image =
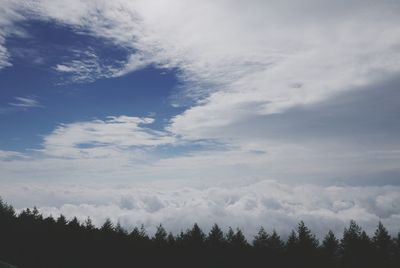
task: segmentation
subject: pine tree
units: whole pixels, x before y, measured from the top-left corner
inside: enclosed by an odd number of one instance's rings
[[[95,226],[93,224],[91,219],[90,218],[89,216],[85,221],[84,224],[84,228],[87,230],[91,231],[95,229]]]
[[[326,267],[336,267],[338,262],[339,254],[339,241],[331,230],[329,230],[328,234],[325,236],[322,242],[321,249],[325,261],[324,263]]]
[[[134,241],[139,243],[149,241],[149,238],[145,229],[144,225],[142,224],[139,230],[138,226],[137,228],[136,226],[129,235],[130,238]]]
[[[68,226],[71,227],[69,228],[76,231],[80,229],[81,226],[78,219],[76,218],[78,217],[74,217],[71,221],[68,222]]]
[[[348,228],[345,228],[341,242],[341,248],[342,262],[344,267],[369,267],[372,265],[371,258],[371,250],[370,240],[368,236],[356,222],[352,220]]]
[[[233,232],[232,228],[230,226],[227,235],[227,241],[231,246],[236,247],[244,247],[248,246],[248,243],[245,237],[242,232],[238,227],[236,230],[236,232]]]
[[[104,233],[112,233],[114,232],[114,228],[113,223],[112,223],[110,218],[107,218],[101,227],[100,230],[101,231]]]
[[[272,251],[274,253],[281,253],[284,247],[284,243],[281,239],[280,237],[274,229],[272,233],[268,238],[267,241],[267,245],[268,249]]]
[[[285,247],[287,252],[293,251],[295,250],[298,244],[298,238],[296,233],[293,229],[287,239]]]
[[[161,223],[157,228],[155,235],[154,234],[153,241],[158,245],[162,245],[166,244],[167,240],[167,233]]]
[[[297,232],[298,242],[299,247],[306,249],[315,249],[317,248],[319,243],[315,236],[315,235],[312,234],[308,227],[306,227],[303,221],[301,221],[298,226]]]
[[[175,244],[176,243],[176,239],[174,235],[170,232],[169,233],[167,237],[167,242],[170,246]]]
[[[65,216],[61,214],[59,214],[61,215],[57,218],[56,223],[61,226],[66,226],[68,222]]]
[[[119,221],[118,220],[116,227],[115,225],[115,229],[114,227],[116,233],[121,236],[125,236],[127,235],[127,231],[123,228]]]
[[[385,252],[389,252],[391,251],[393,246],[393,242],[387,230],[380,221],[376,230],[372,239],[372,240],[375,250],[382,253]]]
[[[264,248],[268,247],[269,237],[269,236],[263,227],[260,227],[260,229],[257,234],[254,238],[253,242],[253,246],[257,248]]]
[[[217,224],[214,224],[211,229],[206,240],[208,244],[209,245],[213,247],[218,247],[224,245],[224,244],[226,241],[225,237],[223,232]]]
[[[205,235],[199,226],[195,223],[192,228],[193,229],[187,230],[187,231],[183,236],[183,243],[189,246],[198,246],[202,245],[205,240]]]

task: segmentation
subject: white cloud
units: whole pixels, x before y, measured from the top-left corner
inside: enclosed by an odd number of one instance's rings
[[[398,29],[399,19],[397,15],[400,8],[395,1],[337,1],[333,2],[308,0],[299,2],[283,1],[277,3],[273,1],[179,1],[134,1],[51,1],[44,0],[36,2],[35,9],[45,19],[50,18],[112,41],[117,45],[135,52],[126,63],[125,69],[117,70],[114,75],[122,75],[151,63],[164,68],[179,68],[179,77],[185,84],[185,94],[195,99],[198,103],[172,119],[169,130],[190,139],[212,138],[217,131],[225,141],[231,138],[222,128],[255,116],[272,114],[284,111],[295,106],[312,104],[328,98],[336,93],[366,86],[384,79],[400,71],[399,56],[400,33]],[[60,65],[58,69],[72,71],[71,65]]]
[[[17,10],[20,8],[21,3],[17,3],[16,1],[8,0],[0,0],[0,70],[3,68],[8,67],[12,65],[11,61],[11,57],[8,50],[6,46],[6,38],[10,35],[19,33],[18,27],[15,26],[15,22],[25,19]]]
[[[77,82],[123,75],[152,64],[161,68],[177,68],[179,78],[183,84],[182,98],[191,97],[195,104],[172,119],[166,130],[159,131],[151,130],[152,119],[132,117],[113,117],[101,120],[62,124],[44,138],[43,148],[36,158],[0,161],[1,179],[21,180],[104,181],[111,180],[115,183],[140,180],[185,179],[191,183],[200,183],[206,178],[221,186],[201,190],[191,187],[179,191],[120,189],[92,191],[90,187],[80,189],[81,196],[74,191],[54,208],[60,189],[55,189],[41,205],[43,211],[94,217],[99,223],[106,215],[130,224],[140,219],[154,226],[161,221],[177,229],[186,227],[194,221],[207,225],[214,221],[227,225],[233,222],[252,231],[261,223],[284,230],[292,228],[299,219],[309,220],[317,230],[330,226],[339,230],[351,217],[359,220],[370,229],[381,217],[389,227],[394,228],[399,219],[398,186],[356,187],[291,186],[278,183],[262,182],[240,187],[226,188],[235,180],[272,178],[282,180],[300,181],[308,179],[315,182],[337,179],[352,181],[372,176],[378,185],[387,173],[394,172],[398,181],[399,146],[396,125],[398,112],[396,98],[390,102],[382,97],[386,92],[380,86],[392,76],[398,76],[400,68],[399,4],[395,1],[214,1],[116,1],[40,0],[31,4],[30,9],[43,19],[68,24],[81,33],[91,34],[108,40],[132,53],[125,63],[117,63],[118,67],[106,65],[92,51],[80,53],[77,58],[54,66],[55,71],[70,75]],[[213,150],[178,153],[164,156],[157,150],[149,150],[163,145],[190,144],[197,139],[218,142],[224,145]],[[357,101],[345,102],[358,90],[368,94],[383,110],[376,108],[373,101],[365,102],[361,110],[366,114],[357,114]],[[10,64],[4,44],[7,32],[0,32],[0,64]],[[98,203],[87,199],[73,202],[83,196],[101,199]],[[37,190],[38,201],[42,200],[43,187]],[[318,105],[329,106],[333,109],[321,109]],[[15,191],[8,197],[18,196]],[[390,97],[397,97],[391,90]]]
[[[26,97],[14,97],[14,101],[7,104],[8,105],[0,106],[0,114],[5,114],[13,112],[22,111],[27,111],[33,108],[36,108],[43,107],[36,98],[37,97],[28,96],[24,96]]]
[[[15,102],[9,103],[9,105],[14,107],[26,109],[36,107],[41,107],[41,106],[38,101],[34,98],[30,97],[15,97]]]
[[[9,160],[19,158],[25,158],[28,157],[24,154],[19,152],[13,151],[8,151],[0,150],[0,160]]]
[[[92,82],[98,79],[103,78],[109,78],[115,75],[113,74],[117,72],[121,69],[117,66],[107,65],[103,64],[97,55],[93,51],[87,50],[89,51],[74,51],[74,55],[75,59],[65,62],[56,65],[53,69],[58,72],[69,75],[68,80],[73,82],[80,83]]]
[[[130,153],[136,151],[132,147],[154,146],[173,143],[176,139],[166,132],[152,130],[143,126],[144,125],[153,123],[153,118],[143,118],[124,116],[115,117],[111,116],[104,120],[97,120],[59,125],[51,134],[44,137],[43,152],[48,156],[80,158],[107,157],[125,154],[124,150]]]
[[[82,220],[90,216],[98,226],[109,216],[114,222],[119,221],[129,229],[144,222],[151,232],[161,222],[169,229],[176,232],[191,226],[195,221],[207,230],[215,221],[225,228],[230,226],[243,228],[250,239],[262,224],[270,231],[274,228],[285,235],[303,219],[320,237],[327,232],[329,227],[339,234],[351,219],[355,219],[371,234],[380,220],[387,226],[392,233],[397,232],[400,215],[400,190],[398,186],[366,187],[298,185],[289,185],[271,181],[261,181],[251,183],[232,183],[228,186],[212,186],[208,185],[198,186],[180,182],[166,184],[162,182],[112,185],[52,184],[47,185],[35,184],[15,184],[2,185],[1,192],[6,201],[19,203],[18,208],[34,204],[38,205],[41,211],[47,215],[51,214],[55,216],[62,213],[69,217],[77,216]]]

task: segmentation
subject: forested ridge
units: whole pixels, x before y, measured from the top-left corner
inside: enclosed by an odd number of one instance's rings
[[[300,222],[285,241],[276,232],[268,233],[262,227],[251,241],[247,240],[240,229],[229,228],[225,233],[216,223],[206,235],[196,223],[190,228],[176,235],[167,232],[160,223],[154,236],[149,236],[143,226],[135,228],[130,232],[108,220],[99,228],[95,227],[89,219],[82,223],[75,218],[69,221],[62,215],[55,219],[51,217],[43,217],[37,209],[27,209],[17,214],[12,206],[0,200],[0,260],[22,268],[34,268],[124,267],[292,267],[400,267],[400,233],[395,237],[391,237],[385,227],[379,222],[373,236],[369,237],[355,221],[351,221],[349,226],[345,228],[342,237],[338,238],[330,231],[320,242],[304,222]]]

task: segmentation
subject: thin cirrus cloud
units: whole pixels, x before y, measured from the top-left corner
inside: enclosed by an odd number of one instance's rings
[[[36,97],[29,96],[26,96],[22,97],[14,97],[13,101],[6,104],[1,107],[0,108],[0,114],[6,114],[19,111],[28,111],[34,108],[42,108],[43,106],[37,99]]]
[[[8,104],[11,106],[19,108],[26,109],[36,107],[41,107],[40,103],[34,98],[30,97],[15,97],[15,101]]]

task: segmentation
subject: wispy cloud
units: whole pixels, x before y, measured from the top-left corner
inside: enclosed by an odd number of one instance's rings
[[[118,62],[116,66],[108,65],[103,64],[97,55],[93,51],[87,50],[89,51],[75,51],[73,56],[78,59],[73,59],[56,65],[53,69],[56,71],[67,75],[67,79],[63,82],[68,82],[83,83],[92,82],[98,79],[103,78],[107,78],[112,77],[114,73],[117,69],[118,65]]]
[[[38,101],[37,102],[36,98],[30,97],[15,97],[15,102],[8,103],[10,104],[8,105],[15,107],[23,109],[27,109],[37,107],[42,107]]]
[[[50,134],[44,137],[43,152],[48,155],[62,157],[85,158],[108,157],[125,154],[124,150],[130,152],[134,152],[136,147],[154,146],[173,143],[175,139],[172,135],[162,131],[156,131],[144,126],[153,123],[153,118],[143,118],[124,116],[115,117],[111,116],[104,120],[96,120],[84,122],[79,122],[60,125]],[[136,153],[139,154],[141,150],[136,148]]]
[[[24,96],[26,97],[14,97],[14,101],[10,102],[6,105],[0,107],[0,114],[5,114],[13,112],[22,111],[27,111],[34,108],[39,108],[44,106],[38,101],[36,97],[28,96]]]

